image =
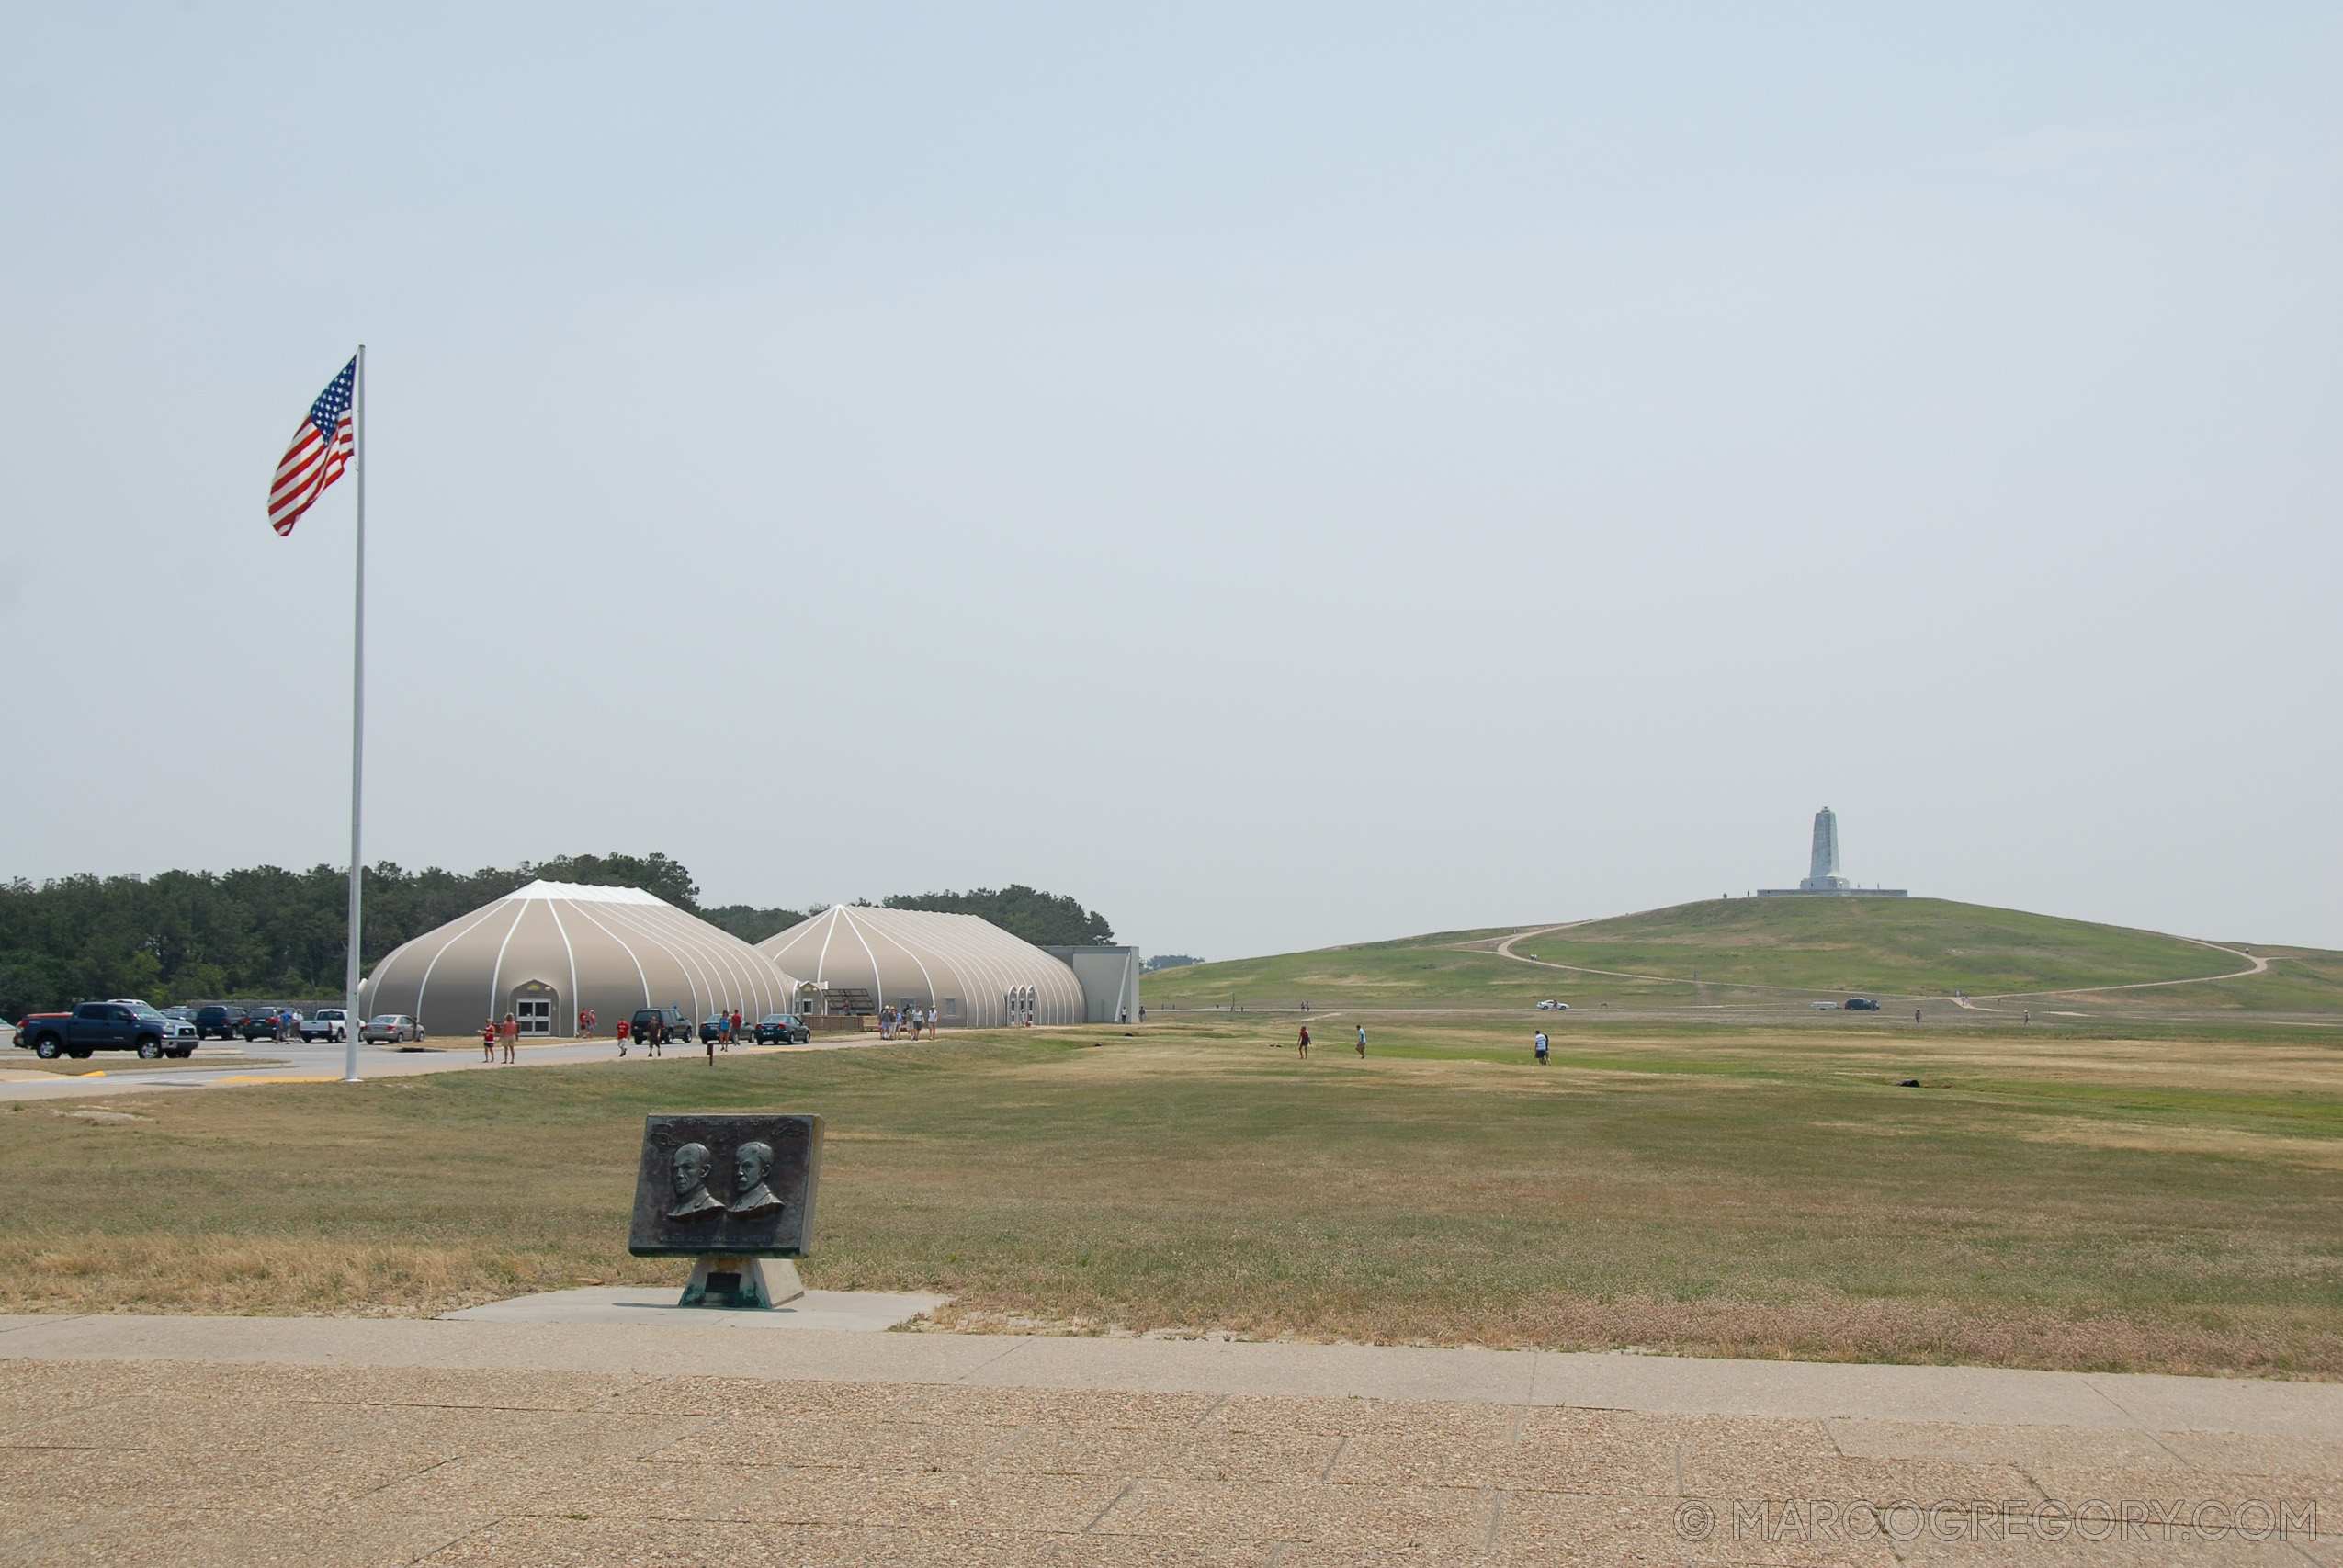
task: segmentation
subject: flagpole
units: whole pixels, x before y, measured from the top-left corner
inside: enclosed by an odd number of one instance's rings
[[[361,804],[362,800],[365,619],[365,345],[357,346],[353,392],[354,457],[356,489],[356,579],[354,625],[351,834],[345,979],[345,1083],[358,1083],[357,1049],[362,1025],[359,1003],[361,949]]]

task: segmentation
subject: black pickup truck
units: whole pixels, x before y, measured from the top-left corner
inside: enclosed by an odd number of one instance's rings
[[[168,1055],[192,1054],[192,1045],[175,1045],[175,1033],[171,1021],[158,1013],[143,1011],[120,1003],[93,1002],[78,1004],[70,1013],[28,1013],[17,1027],[16,1044],[31,1049],[42,1059],[52,1060],[61,1056],[85,1059],[96,1050],[135,1050],[142,1058],[154,1059]]]

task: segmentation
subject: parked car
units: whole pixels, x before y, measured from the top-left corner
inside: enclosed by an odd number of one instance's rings
[[[232,1005],[214,1004],[198,1009],[196,1019],[199,1038],[209,1038],[215,1035],[223,1041],[235,1038],[248,1016],[246,1010]]]
[[[249,1013],[240,1031],[243,1039],[248,1043],[265,1039],[275,1041],[283,1033],[285,1037],[289,1038],[291,1021],[289,1014],[276,1008],[264,1008]]]
[[[1881,1005],[1877,1000],[1860,997],[1849,997],[1842,1005],[1846,1010],[1881,1011]]]
[[[299,1034],[303,1043],[339,1042],[346,1039],[348,1027],[346,1010],[339,1008],[323,1008],[299,1021]]]
[[[760,1019],[754,1028],[754,1038],[757,1043],[809,1043],[810,1039],[810,1030],[796,1014],[774,1013]]]
[[[698,1027],[698,1041],[704,1044],[719,1038],[730,1019],[730,1014],[726,1012],[718,1012],[702,1021]]]
[[[420,1043],[425,1039],[424,1029],[416,1020],[407,1015],[378,1015],[361,1026],[360,1038],[364,1043]]]
[[[1839,1003],[1829,1001],[1815,1001],[1809,1004],[1814,1010],[1835,1010],[1839,1009]]]
[[[157,1010],[141,998],[109,998],[111,1004],[130,1007],[134,1011],[152,1017],[164,1031],[164,1055],[182,1057],[191,1055],[201,1038],[191,1020],[191,1010],[181,1008]]]
[[[630,1032],[635,1040],[647,1040],[663,1035],[667,1040],[689,1043],[694,1030],[687,1016],[680,1007],[638,1009],[630,1021]]]
[[[141,1058],[157,1059],[167,1054],[183,1055],[193,1049],[191,1044],[180,1049],[169,1021],[151,1009],[141,1010],[116,1001],[79,1003],[71,1012],[28,1014],[19,1025],[16,1042],[46,1061],[63,1056],[85,1060],[96,1050],[135,1050]]]

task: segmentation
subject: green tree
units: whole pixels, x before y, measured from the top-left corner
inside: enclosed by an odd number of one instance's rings
[[[1112,927],[1102,914],[1085,909],[1080,901],[1069,896],[1046,894],[1024,885],[1012,885],[1005,888],[891,896],[882,900],[883,908],[978,915],[1028,942],[1042,946],[1110,945],[1114,939]]]

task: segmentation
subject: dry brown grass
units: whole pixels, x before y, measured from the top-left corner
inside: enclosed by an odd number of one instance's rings
[[[951,1325],[1143,1332],[2321,1376],[2343,1375],[2343,1079],[2334,1044],[1965,1034],[1933,1056],[1836,1030],[1565,1034],[1555,1067],[1530,1066],[1520,1024],[1379,1021],[1368,1062],[1338,1048],[1342,1023],[1329,1017],[1317,1061],[1296,1061],[1284,1020],[1120,1032],[1044,1032],[854,1052],[627,1063],[93,1101],[144,1119],[92,1122],[37,1109],[0,1114],[0,1168],[17,1199],[0,1220],[0,1303],[17,1310],[419,1314],[584,1281],[681,1283],[679,1264],[627,1258],[622,1236],[642,1112],[657,1108],[803,1107],[830,1118],[815,1286],[947,1291]],[[1896,1089],[1907,1071],[1941,1089]]]

